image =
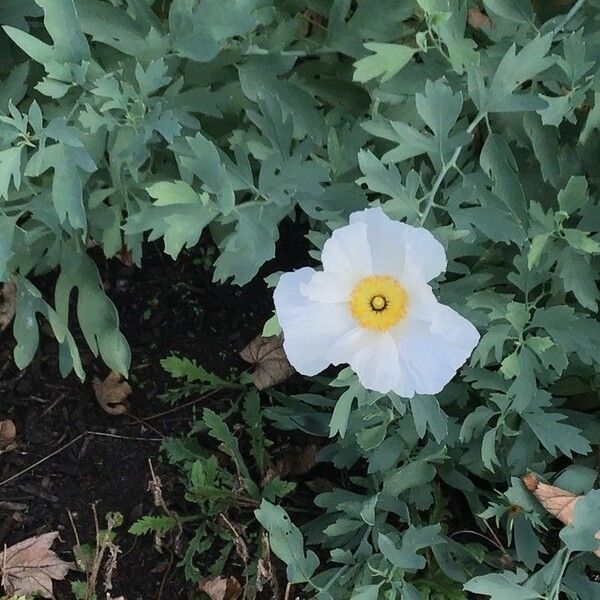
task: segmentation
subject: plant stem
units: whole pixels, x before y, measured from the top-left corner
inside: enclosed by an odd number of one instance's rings
[[[561,20],[553,31],[553,36],[555,36],[562,31],[579,10],[581,9],[584,4],[586,0],[578,0],[571,8],[562,20]]]
[[[436,179],[431,190],[426,196],[427,200],[426,205],[419,220],[419,225],[423,225],[427,217],[433,206],[436,194],[440,187],[443,180],[450,169],[456,166],[456,162],[459,156],[463,146],[459,146],[454,152],[449,161],[443,167]],[[471,134],[481,120],[485,118],[487,112],[479,112],[467,129],[467,133]]]

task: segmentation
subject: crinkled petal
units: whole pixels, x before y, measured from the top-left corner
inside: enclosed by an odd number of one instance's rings
[[[324,244],[321,257],[324,272],[349,285],[353,285],[362,278],[373,274],[372,261],[372,255],[367,237],[367,226],[363,223],[355,223],[340,228],[334,231],[331,236]]]
[[[430,324],[410,316],[391,333],[396,341],[399,361],[409,381],[404,383],[413,388],[416,394],[437,394],[448,384],[472,353],[479,340],[479,334],[472,324],[448,306],[435,302],[429,306],[430,314]],[[406,391],[399,386],[395,391],[401,395]]]
[[[355,326],[347,306],[343,304],[325,304],[312,301],[302,294],[301,288],[308,282],[315,273],[314,269],[306,267],[299,270],[282,275],[274,292],[274,300],[278,319],[284,334],[284,349],[290,362],[299,373],[306,375],[314,375],[325,369],[331,363],[330,350],[340,337]]]
[[[427,282],[436,277],[447,268],[447,260],[444,248],[427,229],[420,227],[414,227],[401,222],[390,219],[379,206],[354,213],[349,217],[351,226],[356,224],[363,223],[367,225],[367,237],[372,257],[373,272],[377,274],[389,274],[403,280],[407,272],[417,275],[422,281]]]
[[[357,375],[362,385],[367,389],[377,391],[381,393],[388,393],[397,386],[400,373],[399,368],[397,347],[393,337],[388,333],[378,332],[356,327],[338,340],[332,350],[332,360],[333,364],[348,363]]]
[[[311,277],[310,281],[302,286],[302,293],[308,298],[313,301],[328,303],[348,303],[354,287],[360,278],[348,273],[341,275],[327,271],[318,271]]]

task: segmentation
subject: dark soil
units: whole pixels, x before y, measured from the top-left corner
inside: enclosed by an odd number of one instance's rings
[[[175,263],[163,255],[158,245],[147,246],[142,269],[129,268],[117,261],[97,260],[109,294],[118,307],[123,329],[131,345],[133,355],[131,377],[132,391],[130,415],[113,416],[104,412],[95,399],[91,385],[92,376],[105,377],[108,369],[80,345],[88,378],[82,385],[74,375],[62,380],[57,367],[56,345],[48,335],[44,336],[37,359],[24,373],[18,373],[12,361],[13,340],[9,331],[0,335],[0,419],[13,419],[18,431],[18,448],[0,455],[0,547],[49,531],[59,530],[60,536],[54,547],[65,560],[73,560],[70,551],[76,541],[69,517],[71,512],[81,543],[95,543],[92,507],[95,503],[102,527],[105,513],[117,511],[125,517],[116,540],[122,551],[114,579],[113,598],[122,595],[128,600],[149,600],[154,598],[181,599],[196,597],[169,551],[157,552],[151,536],[136,538],[124,532],[141,515],[153,512],[153,501],[148,489],[150,459],[162,480],[165,498],[176,505],[182,502],[183,491],[175,472],[160,462],[159,445],[161,437],[187,433],[192,409],[184,409],[154,419],[154,415],[170,408],[156,397],[173,383],[160,367],[159,361],[171,352],[199,360],[200,364],[224,377],[233,369],[244,368],[237,352],[259,332],[272,310],[272,298],[260,276],[245,287],[212,284],[212,273],[204,258],[208,244],[198,246]],[[308,254],[305,239],[296,237],[278,247],[278,265],[267,265],[264,274],[297,266]],[[55,584],[57,599],[72,598],[67,582]],[[227,395],[209,401],[217,410],[229,407]],[[20,473],[41,460],[39,467]]]

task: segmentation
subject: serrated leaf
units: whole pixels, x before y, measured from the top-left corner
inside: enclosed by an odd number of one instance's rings
[[[185,378],[188,383],[192,383],[201,382],[217,388],[224,387],[232,387],[231,383],[208,371],[194,360],[186,358],[181,358],[173,355],[161,360],[161,367],[173,377],[178,378]]]
[[[176,520],[169,516],[155,516],[145,515],[132,524],[128,530],[128,533],[138,536],[150,533],[156,533],[159,535],[163,535],[172,529],[176,524]]]

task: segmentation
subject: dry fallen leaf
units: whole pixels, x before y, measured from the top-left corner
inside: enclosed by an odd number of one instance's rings
[[[472,27],[478,29],[489,28],[493,26],[491,21],[489,17],[484,13],[477,9],[473,8],[468,11],[468,24]]]
[[[284,478],[289,475],[304,475],[310,472],[316,464],[316,456],[320,446],[314,444],[310,444],[303,448],[293,447],[282,456],[275,464],[274,470],[276,475]]]
[[[256,336],[240,353],[241,358],[254,366],[253,381],[258,390],[262,390],[284,381],[290,377],[296,372],[290,364],[283,348],[283,340],[282,336],[272,336],[268,337]]]
[[[549,485],[541,482],[535,473],[529,473],[522,477],[522,481],[544,508],[563,523],[567,525],[572,525],[574,518],[573,514],[576,503],[583,497],[558,487]],[[600,557],[600,548],[593,553]],[[596,536],[600,541],[600,532],[598,532]]]
[[[206,579],[200,583],[200,591],[205,593],[211,600],[236,600],[241,596],[242,590],[241,585],[235,577],[232,576],[228,577],[218,577]]]
[[[271,559],[269,539],[268,534],[263,532],[261,539],[262,556],[257,563],[256,588],[259,592],[263,590],[266,583],[272,583],[274,578],[274,571]]]
[[[2,420],[0,423],[0,454],[10,451],[16,447],[15,441],[16,435],[16,428],[14,422],[11,420]]]
[[[16,307],[16,286],[12,283],[8,282],[4,283],[0,291],[0,332],[1,332],[8,328],[15,315]]]
[[[93,379],[93,386],[97,400],[103,409],[108,413],[114,415],[120,415],[126,413],[129,409],[129,405],[127,401],[128,396],[132,393],[132,388],[122,377],[119,373],[113,371],[102,381],[96,377]]]
[[[25,540],[4,550],[0,555],[0,571],[2,578],[2,585],[6,594],[10,595],[29,594],[38,594],[45,598],[53,598],[52,580],[63,580],[73,565],[62,560],[50,547],[57,536],[59,532],[52,532]]]

